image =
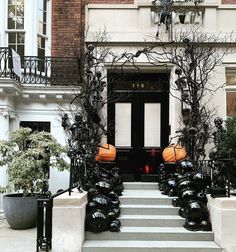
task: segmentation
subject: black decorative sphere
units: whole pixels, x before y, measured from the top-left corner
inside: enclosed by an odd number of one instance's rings
[[[174,207],[178,207],[179,205],[179,199],[178,198],[174,198],[173,200],[172,198],[172,204]]]
[[[108,197],[112,200],[118,200],[119,198],[118,194],[113,191],[111,191],[108,195]]]
[[[194,127],[190,127],[189,132],[190,135],[195,135],[197,131],[198,130]]]
[[[183,207],[182,206],[179,210],[179,214],[182,218],[186,218],[185,208]]]
[[[187,205],[189,201],[194,199],[195,197],[195,192],[194,190],[189,188],[186,188],[182,190],[179,193],[179,203],[181,207],[182,205],[182,207]]]
[[[114,220],[115,218],[116,220],[116,213],[113,211],[111,211],[107,213],[107,216],[110,221]]]
[[[108,219],[103,211],[97,209],[89,213],[87,213],[86,218],[86,228],[88,231],[95,232],[95,233],[102,232],[106,230],[108,225]]]
[[[112,221],[109,226],[109,231],[114,232],[119,232],[120,230],[121,223],[120,222],[118,219],[116,219]]]
[[[97,208],[105,211],[109,210],[111,207],[111,200],[106,196],[102,194],[99,194],[95,196],[92,199],[92,201],[96,203],[97,204]]]
[[[207,220],[202,220],[200,224],[199,225],[199,229],[202,231],[211,231],[212,229],[211,223]]]
[[[88,191],[87,196],[90,201],[94,196],[95,196],[99,194],[99,191],[95,188],[90,188]]]
[[[184,225],[185,228],[190,231],[198,231],[199,229],[198,223],[195,221],[190,220],[186,220],[185,224]]]
[[[191,200],[193,201],[189,201],[186,207],[186,218],[189,220],[195,220],[199,222],[203,216],[203,210],[202,206],[200,202],[195,200]]]
[[[87,47],[87,48],[89,51],[93,51],[94,50],[94,46],[91,44],[90,43]]]
[[[182,70],[180,69],[176,69],[175,72],[175,74],[180,75],[182,74]]]
[[[109,194],[112,189],[112,188],[111,184],[105,181],[100,181],[95,184],[96,188],[99,192],[100,193],[107,195]]]

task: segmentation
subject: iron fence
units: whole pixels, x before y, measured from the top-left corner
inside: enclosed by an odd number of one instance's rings
[[[230,179],[230,167],[232,163],[232,159],[215,159],[213,160],[201,160],[195,161],[194,166],[195,166],[197,170],[206,172],[211,178],[211,195],[214,197],[223,197],[225,196],[230,197],[230,190],[231,186]]]
[[[21,57],[21,80],[14,74],[13,67],[11,48],[5,47],[0,47],[0,78],[11,78],[16,80],[23,84],[35,84],[52,85],[75,86],[79,84],[79,72],[80,62],[78,57],[49,57],[49,56],[41,58],[36,56],[27,56]]]

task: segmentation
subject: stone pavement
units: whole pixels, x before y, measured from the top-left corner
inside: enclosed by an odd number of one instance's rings
[[[10,228],[3,214],[0,213],[0,252],[35,252],[36,250],[36,228],[29,229],[23,230],[14,230]]]

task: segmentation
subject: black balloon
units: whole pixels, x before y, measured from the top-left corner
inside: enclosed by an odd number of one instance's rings
[[[100,210],[101,209],[97,209],[91,212],[86,214],[86,229],[93,232],[97,233],[98,232],[102,232],[106,230],[107,228],[108,223],[108,219],[105,214],[105,213]]]
[[[199,229],[198,223],[195,221],[190,220],[186,220],[185,224],[184,225],[185,228],[190,231],[198,231]]]
[[[99,192],[100,193],[105,194],[105,195],[109,194],[109,193],[112,189],[112,188],[111,184],[105,181],[100,181],[95,184],[96,188]]]
[[[199,222],[203,216],[203,211],[202,207],[201,202],[193,200],[191,201],[189,201],[187,206],[186,207],[186,217],[187,219],[196,220]]]
[[[117,215],[114,211],[111,211],[107,213],[107,216],[109,220],[113,220],[116,219]]]
[[[106,196],[102,194],[99,194],[95,196],[92,199],[92,201],[96,203],[98,209],[101,209],[106,211],[110,209],[111,207],[111,200]]]
[[[90,201],[94,196],[95,196],[99,194],[98,190],[95,188],[90,188],[87,193],[87,196]]]
[[[115,167],[113,162],[108,162],[104,163],[97,163],[93,166],[91,166],[87,173],[87,178],[84,182],[84,188],[88,189],[88,203],[86,207],[86,230],[93,232],[102,232],[108,230],[114,232],[118,232],[120,229],[120,222],[116,218],[120,215],[120,211],[119,204],[120,206],[119,196],[121,195],[124,188],[122,180],[119,174],[119,168]]]
[[[109,231],[114,232],[119,232],[120,230],[121,223],[120,222],[118,219],[116,219],[112,221],[109,226]]]
[[[200,224],[199,225],[199,229],[202,231],[211,231],[212,229],[211,223],[207,220],[202,220]]]
[[[174,207],[178,207],[179,205],[179,199],[178,198],[174,198],[173,200],[172,198],[172,204]]]

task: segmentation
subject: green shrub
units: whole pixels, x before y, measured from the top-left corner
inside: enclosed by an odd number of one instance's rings
[[[233,187],[236,188],[236,116],[232,116],[234,117],[228,117],[225,123],[225,127],[226,131],[222,133],[221,139],[222,140],[217,143],[216,144],[216,150],[218,157],[223,158],[231,158],[232,162],[230,168],[230,179]]]
[[[4,140],[0,141],[0,166],[7,165],[7,171],[9,178],[10,186],[12,186],[15,191],[22,190],[24,195],[31,193],[40,193],[47,182],[48,184],[48,179],[44,177],[44,171],[47,166],[56,167],[60,171],[70,168],[64,158],[65,158],[66,148],[59,144],[56,140],[50,133],[42,131],[43,132],[34,132],[29,128],[21,128],[11,132],[10,137],[8,141]],[[4,187],[0,187],[0,191],[4,191]]]

